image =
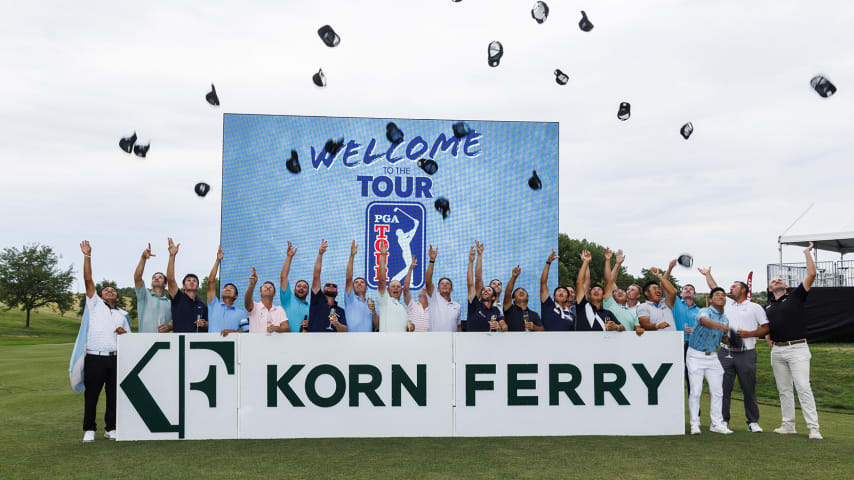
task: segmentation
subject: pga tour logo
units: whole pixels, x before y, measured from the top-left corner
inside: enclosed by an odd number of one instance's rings
[[[384,243],[388,245],[388,279],[403,281],[414,255],[418,261],[412,273],[411,289],[420,289],[423,285],[425,264],[424,259],[426,239],[426,230],[425,226],[426,210],[422,204],[413,202],[372,202],[367,206],[366,217],[366,270],[365,277],[369,286],[376,290],[378,283],[380,248]]]

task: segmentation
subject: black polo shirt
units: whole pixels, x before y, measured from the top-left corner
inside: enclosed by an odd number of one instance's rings
[[[778,299],[774,300],[773,293],[769,296],[766,308],[766,314],[769,321],[771,340],[775,342],[781,342],[805,339],[807,335],[807,325],[804,311],[807,297],[809,293],[801,284]]]
[[[468,305],[468,310],[466,322],[466,331],[473,332],[486,332],[490,331],[489,324],[490,319],[494,316],[496,321],[501,321],[504,317],[499,308],[494,305],[488,308],[482,302],[479,298],[475,297]]]
[[[586,297],[576,305],[576,314],[575,331],[604,331],[603,325],[610,321],[619,323],[616,317],[608,310],[603,308],[597,309],[593,304],[589,303]],[[602,320],[602,325],[594,319],[592,328],[587,314],[596,315]],[[588,312],[588,305],[591,310]]]
[[[327,301],[327,297],[321,292],[310,292],[308,332],[338,332],[335,328],[330,329],[330,311],[334,310],[338,317],[338,322],[346,326],[345,310],[335,302],[331,307]]]
[[[505,322],[507,325],[509,331],[525,331],[525,327],[523,319],[523,313],[528,312],[529,320],[538,326],[543,326],[539,316],[536,312],[529,309],[523,310],[513,303],[504,313],[505,317]]]
[[[206,304],[200,300],[198,294],[194,300],[191,299],[180,289],[171,302],[171,308],[174,333],[184,333],[207,332],[207,327],[197,327],[195,323],[198,318],[208,320],[208,309]]]
[[[575,330],[575,310],[572,306],[563,308],[557,305],[551,296],[546,301],[541,304],[542,323],[546,331],[571,331]]]

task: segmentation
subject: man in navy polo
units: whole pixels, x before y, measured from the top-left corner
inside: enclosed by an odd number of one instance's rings
[[[175,244],[170,237],[168,243],[169,259],[167,267],[167,278],[168,292],[172,299],[171,303],[173,324],[173,331],[177,333],[207,332],[208,324],[208,309],[204,302],[198,298],[199,280],[195,274],[190,273],[185,276],[182,282],[183,290],[179,290],[174,271],[175,258],[181,243]]]
[[[506,331],[507,327],[502,312],[494,305],[495,295],[491,287],[483,285],[482,270],[483,244],[475,240],[476,247],[472,247],[470,251],[467,274],[468,304],[466,331],[473,332]],[[475,258],[477,258],[477,265],[474,269]]]
[[[545,263],[541,276],[540,283],[540,291],[542,323],[546,331],[575,331],[575,311],[572,307],[570,299],[570,291],[565,287],[556,287],[550,297],[549,292],[548,281],[550,266],[552,262],[558,259],[558,256],[553,249]]]
[[[347,332],[347,325],[345,311],[337,303],[335,299],[338,293],[337,284],[329,282],[324,285],[322,289],[320,277],[322,268],[322,258],[328,247],[328,243],[322,239],[314,267],[309,310],[308,332]]]

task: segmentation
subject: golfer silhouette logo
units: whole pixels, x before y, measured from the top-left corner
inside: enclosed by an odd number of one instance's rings
[[[401,228],[395,229],[395,234],[399,249],[401,250],[401,259],[404,265],[400,271],[392,277],[392,280],[402,281],[407,274],[409,266],[412,262],[412,253],[411,244],[420,224],[419,220],[409,215],[398,207],[394,207],[393,212],[399,213],[412,221],[412,227],[408,230]]]
[[[412,273],[411,288],[416,289],[423,285],[423,260],[426,230],[424,226],[426,209],[420,203],[406,202],[373,202],[367,206],[366,219],[366,243],[369,247],[366,251],[366,277],[371,288],[377,288],[380,245],[387,244],[389,253],[388,264],[389,280],[403,281],[409,269],[413,256],[419,260]]]

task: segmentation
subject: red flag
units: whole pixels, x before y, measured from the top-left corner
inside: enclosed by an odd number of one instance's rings
[[[747,295],[747,299],[751,301],[752,295],[752,281],[753,273],[752,271],[748,274],[746,285],[747,283],[747,291],[748,289]]]

